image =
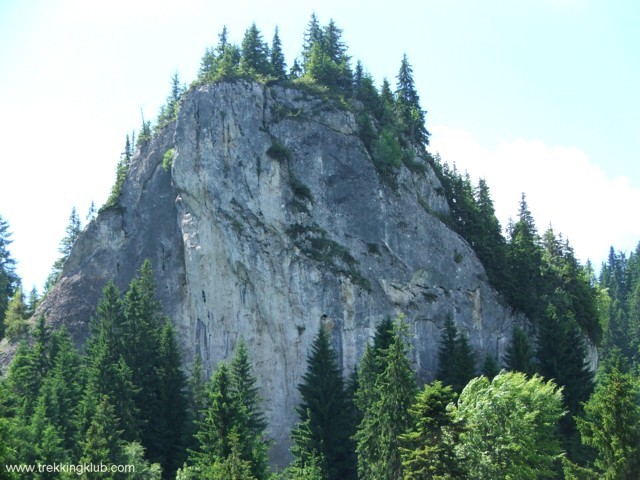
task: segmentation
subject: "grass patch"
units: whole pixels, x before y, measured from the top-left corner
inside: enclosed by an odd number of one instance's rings
[[[169,171],[171,169],[175,155],[175,149],[171,148],[172,149],[167,150],[163,156],[162,165],[162,166],[165,171]]]
[[[303,183],[292,173],[290,173],[290,184],[292,191],[296,197],[302,200],[307,200],[314,204],[314,198],[308,186]]]
[[[296,246],[308,257],[324,265],[335,274],[346,276],[355,284],[367,291],[371,291],[371,286],[369,281],[362,274],[358,268],[358,262],[350,253],[347,248],[330,238],[325,230],[316,225],[303,225],[298,222],[289,226],[286,232]]]
[[[284,144],[274,138],[272,141],[272,145],[267,149],[266,154],[271,158],[279,162],[287,162],[291,160],[291,152]]]

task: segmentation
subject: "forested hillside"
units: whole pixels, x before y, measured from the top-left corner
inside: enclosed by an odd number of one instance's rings
[[[379,324],[354,371],[343,371],[329,329],[321,325],[307,354],[306,373],[294,387],[302,398],[295,412],[299,420],[291,431],[291,464],[277,467],[272,464],[266,417],[251,351],[241,338],[226,361],[219,362],[211,375],[205,374],[201,357],[185,366],[173,322],[162,311],[152,270],[164,267],[145,260],[124,292],[111,282],[104,285],[83,346],[79,350],[64,326],[54,331],[38,311],[38,291],[25,296],[11,253],[11,226],[0,217],[0,333],[4,344],[17,347],[0,384],[0,478],[235,479],[254,480],[442,479],[637,478],[640,471],[640,247],[628,254],[611,249],[607,262],[598,269],[578,261],[569,241],[551,228],[539,232],[523,193],[517,218],[504,227],[497,220],[487,178],[476,181],[428,150],[430,136],[408,57],[402,57],[394,86],[386,79],[379,88],[361,63],[354,63],[334,21],[323,26],[312,14],[299,57],[287,68],[277,29],[269,46],[255,24],[248,28],[240,45],[233,44],[225,27],[216,46],[205,51],[197,79],[187,89],[174,75],[167,100],[154,124],[144,118],[140,130],[127,136],[112,191],[100,213],[125,209],[122,192],[136,146],[140,150],[176,118],[188,91],[203,85],[246,80],[284,85],[352,114],[357,119],[358,135],[383,184],[396,190],[401,168],[417,174],[429,167],[435,169],[451,214],[430,211],[426,200],[422,207],[460,235],[472,247],[505,305],[528,319],[523,328],[515,327],[505,356],[479,358],[468,337],[448,316],[439,341],[437,378],[422,383],[410,359],[413,335],[404,316],[391,314]],[[303,253],[313,255],[366,292],[371,286],[346,248],[316,231],[290,231]],[[82,227],[75,209],[43,293],[54,287]],[[296,211],[303,216],[315,201],[308,187],[292,178]],[[275,137],[267,155],[285,166],[291,159],[291,151]],[[164,152],[163,168],[171,170],[175,151]],[[291,118],[305,113],[283,109],[275,114]],[[371,244],[369,254],[377,255],[378,244]]]

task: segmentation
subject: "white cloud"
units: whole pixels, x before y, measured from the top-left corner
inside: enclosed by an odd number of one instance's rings
[[[455,162],[460,171],[468,170],[473,180],[483,176],[489,184],[499,220],[505,225],[509,217],[516,218],[521,191],[526,193],[529,207],[541,232],[551,224],[556,232],[567,236],[581,261],[591,259],[597,267],[606,257],[610,246],[623,251],[631,251],[640,239],[640,223],[630,216],[630,206],[640,204],[640,189],[634,188],[626,177],[611,178],[590,160],[586,153],[577,148],[562,146],[550,146],[541,141],[520,139],[499,142],[489,147],[483,145],[468,132],[443,126],[432,127],[432,152],[439,152],[443,160],[451,164]]]

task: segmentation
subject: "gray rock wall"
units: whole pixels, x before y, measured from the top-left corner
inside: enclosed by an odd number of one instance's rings
[[[437,177],[429,167],[424,175],[401,169],[396,189],[382,183],[359,137],[354,115],[298,90],[241,81],[197,88],[186,96],[177,120],[135,156],[121,199],[122,208],[102,212],[79,238],[57,285],[41,306],[53,324],[66,323],[81,344],[104,282],[112,278],[124,289],[146,257],[154,263],[161,302],[176,326],[187,366],[199,352],[209,373],[220,360],[229,359],[240,337],[246,340],[264,400],[277,463],[285,460],[299,396],[296,387],[305,371],[307,353],[320,324],[329,326],[345,374],[354,368],[380,319],[402,313],[409,324],[413,343],[413,361],[421,380],[435,375],[440,331],[447,316],[452,317],[477,351],[479,364],[486,353],[502,358],[515,320],[487,282],[485,271],[469,246],[435,216],[449,214]],[[169,148],[175,148],[175,158],[170,173],[161,168],[162,157]]]

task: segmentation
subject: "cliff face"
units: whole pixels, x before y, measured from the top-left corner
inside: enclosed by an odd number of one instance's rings
[[[198,351],[208,369],[232,355],[239,337],[244,337],[255,367],[275,445],[275,458],[285,458],[299,396],[296,387],[305,371],[308,349],[321,323],[329,327],[344,371],[352,371],[381,318],[403,313],[411,328],[415,369],[424,380],[435,376],[441,329],[447,316],[451,316],[483,360],[485,352],[502,358],[515,320],[500,303],[472,249],[435,216],[449,213],[438,180],[429,167],[425,173],[413,173],[403,167],[393,189],[382,182],[360,138],[353,115],[302,91],[239,81],[201,87],[187,94],[177,119],[134,157],[120,200],[121,208],[105,211],[80,235],[59,281],[41,307],[52,324],[65,323],[80,342],[86,336],[87,327],[104,283],[111,278],[124,289],[146,257],[154,263],[159,295],[165,311],[175,323],[187,366]],[[162,168],[162,157],[173,147],[175,154],[170,172]]]

